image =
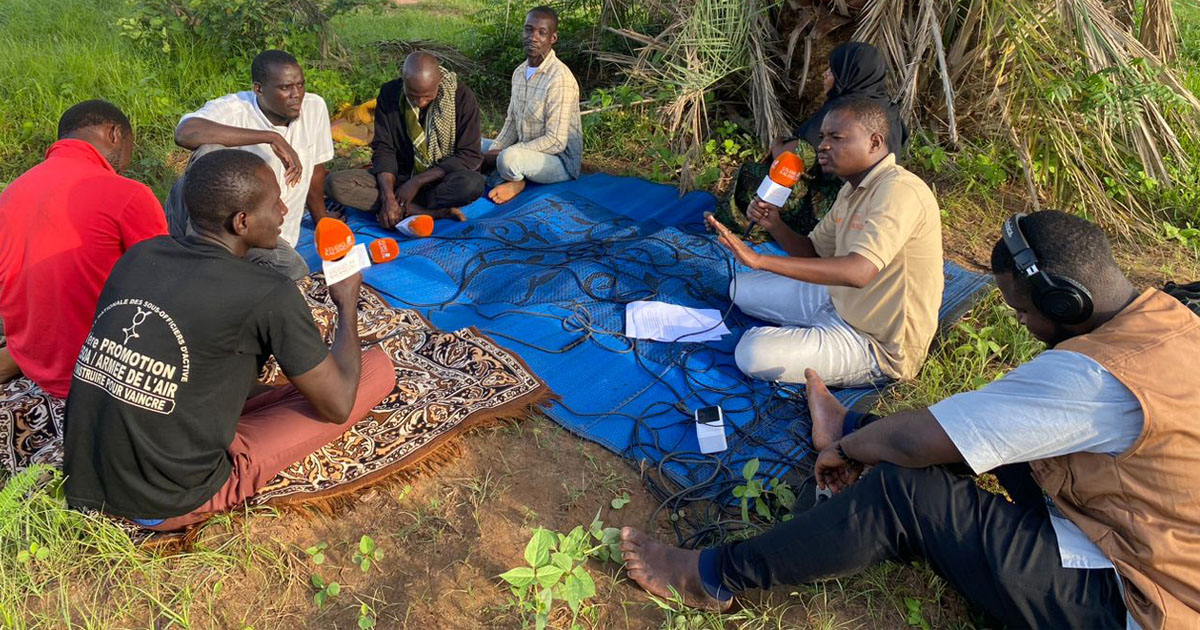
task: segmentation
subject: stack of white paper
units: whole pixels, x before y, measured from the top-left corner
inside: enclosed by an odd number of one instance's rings
[[[720,311],[713,309],[698,309],[654,301],[638,301],[627,304],[625,337],[662,341],[705,342],[718,340],[730,332],[723,322]]]

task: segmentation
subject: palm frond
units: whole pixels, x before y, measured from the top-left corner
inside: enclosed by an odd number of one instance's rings
[[[1139,37],[1142,44],[1164,62],[1172,60],[1176,57],[1178,36],[1173,8],[1171,0],[1146,0],[1143,9],[1141,31]]]

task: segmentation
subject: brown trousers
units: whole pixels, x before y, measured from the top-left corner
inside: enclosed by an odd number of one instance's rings
[[[363,353],[361,374],[354,406],[347,423],[335,424],[322,421],[310,402],[293,386],[289,384],[249,399],[238,422],[234,439],[228,450],[233,465],[229,478],[210,500],[186,514],[164,520],[161,524],[147,528],[156,531],[173,531],[204,520],[217,513],[225,512],[243,503],[284,469],[339,437],[365,416],[394,389],[395,375],[392,362],[380,348],[374,348]]]

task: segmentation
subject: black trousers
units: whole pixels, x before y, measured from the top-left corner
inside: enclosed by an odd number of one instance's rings
[[[482,195],[485,188],[485,178],[477,171],[456,171],[447,174],[440,180],[421,189],[413,201],[430,210],[464,206],[476,200]],[[379,195],[375,176],[365,169],[352,169],[330,173],[326,178],[326,195],[344,205],[367,211],[377,211],[379,206]],[[408,178],[398,178],[396,184],[398,189]]]
[[[955,475],[943,467],[912,469],[882,463],[849,488],[757,537],[719,548],[723,585],[734,592],[785,584],[797,584],[850,575],[887,560],[925,560],[975,607],[993,620],[1015,628],[1125,628],[1126,615],[1115,573],[1109,569],[1087,570],[1061,568],[1056,538],[1046,507],[1026,465],[1003,467],[996,476],[1011,484],[1016,503],[978,488],[971,477]]]

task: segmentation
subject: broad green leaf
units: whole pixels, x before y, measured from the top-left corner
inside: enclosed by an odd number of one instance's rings
[[[571,569],[573,562],[572,558],[567,553],[556,552],[551,555],[551,563],[552,565],[565,571],[569,571]]]
[[[580,605],[583,601],[595,595],[595,584],[591,577],[583,567],[577,567],[566,579],[560,590],[559,595],[566,601],[573,612],[578,613]]]
[[[790,510],[797,500],[794,492],[788,484],[784,483],[777,486],[775,491],[781,506]]]
[[[314,594],[313,599],[315,604],[318,608],[322,608],[326,601],[327,597],[326,591],[322,590]]]
[[[360,538],[359,547],[360,552],[366,555],[370,554],[374,551],[376,547],[375,543],[371,537],[365,534]]]
[[[316,574],[312,574],[310,577],[310,580],[313,586],[318,589],[324,589],[326,583],[320,575]]]
[[[535,581],[535,573],[533,568],[529,567],[518,567],[501,574],[499,577],[511,585],[518,587],[525,587],[531,584]]]
[[[38,549],[35,554],[36,561],[44,561],[49,557],[51,552],[49,548],[43,546]]]
[[[760,463],[758,459],[755,458],[748,461],[745,465],[742,472],[743,478],[747,480],[753,479],[759,470]]]
[[[552,532],[543,528],[538,528],[534,532],[524,552],[524,558],[529,565],[536,568],[546,565],[549,561],[551,548],[555,545],[555,534]]]
[[[340,593],[340,584],[337,582],[330,582],[325,589],[330,596],[335,597]]]
[[[565,572],[563,569],[553,565],[546,565],[537,569],[535,578],[538,584],[545,588],[549,588],[555,585],[561,579]]]
[[[577,559],[582,560],[588,547],[589,533],[581,526],[577,526],[564,538],[559,550]]]
[[[590,598],[596,594],[596,587],[593,579],[583,566],[575,568],[570,577],[579,581],[584,599]]]
[[[732,493],[735,498],[741,498],[745,496],[746,490],[746,486],[740,485],[734,487]]]
[[[614,498],[611,502],[611,506],[614,510],[618,510],[622,508],[630,502],[631,500],[628,494],[623,494],[622,496]]]

